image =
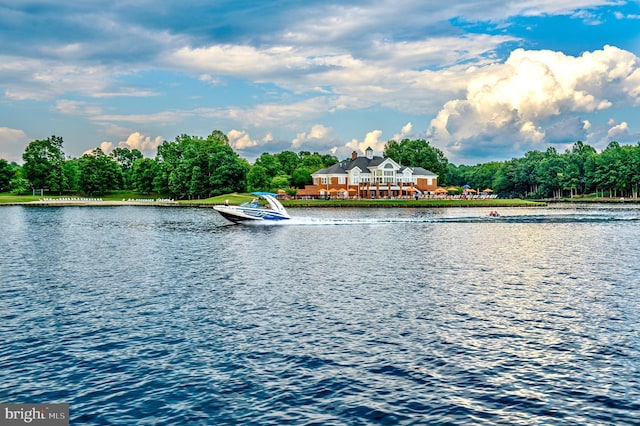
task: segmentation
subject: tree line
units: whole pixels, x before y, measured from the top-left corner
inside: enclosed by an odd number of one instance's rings
[[[156,158],[145,158],[139,150],[121,147],[115,148],[108,156],[99,147],[79,158],[65,158],[62,138],[55,135],[43,140],[35,140],[29,143],[22,156],[23,166],[0,159],[0,191],[9,191],[16,194],[29,193],[34,189],[42,189],[50,193],[81,192],[89,196],[102,195],[113,190],[130,190],[145,193],[159,193],[178,199],[199,199],[233,192],[286,190],[293,195],[297,189],[312,182],[310,173],[338,162],[335,156],[303,151],[296,153],[287,150],[277,154],[264,153],[252,165],[238,155],[229,144],[227,136],[218,129],[205,138],[183,134],[172,141],[165,141],[158,147]]]
[[[234,192],[284,190],[291,195],[312,181],[311,173],[337,163],[339,158],[329,154],[285,151],[274,154],[264,153],[251,164],[236,153],[223,132],[216,130],[205,138],[183,134],[170,141],[165,141],[158,147],[156,158],[145,158],[139,150],[119,147],[107,155],[99,147],[79,158],[65,158],[62,137],[56,136],[30,142],[22,155],[23,166],[0,159],[0,191],[10,191],[14,193],[30,193],[32,189],[43,189],[51,193],[80,192],[89,196],[102,195],[113,190],[130,190],[145,193],[158,193],[178,199],[198,199]],[[491,188],[494,192],[517,197],[554,198],[591,193],[605,194],[617,197],[637,197],[640,180],[640,143],[634,146],[623,146],[613,141],[600,153],[580,140],[562,154],[551,146],[545,151],[529,151],[523,157],[500,162],[490,162],[473,166],[450,164],[442,151],[430,145],[429,141],[405,139],[401,141],[389,140],[382,154],[405,166],[422,167],[436,173],[441,186],[469,186],[479,189]]]
[[[502,162],[491,162],[474,166],[449,166],[448,183],[452,185],[462,185],[467,184],[474,188],[491,188],[494,192],[522,197],[541,198],[558,198],[589,194],[601,196],[637,198],[640,179],[640,142],[635,145],[621,145],[613,140],[600,154],[588,144],[578,141],[563,153],[559,153],[553,146],[544,151],[529,151],[521,158],[517,158]]]

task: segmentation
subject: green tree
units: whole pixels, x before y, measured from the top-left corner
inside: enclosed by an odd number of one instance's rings
[[[384,150],[384,157],[390,158],[404,166],[421,167],[431,171],[438,175],[438,181],[447,183],[448,161],[443,152],[435,147],[431,146],[429,142],[422,139],[413,140],[405,139],[400,142],[393,140],[388,141]]]
[[[9,184],[9,189],[12,194],[22,194],[28,191],[30,186],[30,182],[24,178],[18,173],[11,181]]]
[[[264,191],[269,190],[269,186],[271,182],[269,177],[265,168],[259,165],[252,166],[247,175],[247,189],[252,192],[255,191]]]
[[[23,169],[25,178],[30,181],[32,187],[47,189],[61,193],[67,186],[66,178],[63,167],[64,162],[63,139],[55,135],[43,140],[35,140],[29,143],[22,157],[24,161]]]
[[[237,155],[228,143],[224,134],[224,141],[217,142],[214,146],[214,151],[209,157],[210,177],[209,175],[210,192],[212,196],[234,192],[240,192],[244,190],[246,186],[246,176],[250,167],[248,163]]]
[[[284,151],[276,154],[277,159],[281,166],[280,172],[284,174],[291,175],[298,166],[300,162],[300,157],[292,151]]]
[[[122,180],[122,170],[112,157],[106,155],[100,148],[96,148],[89,154],[85,154],[78,160],[80,173],[79,184],[81,190],[88,195],[102,195],[112,189],[119,188]]]
[[[277,155],[273,155],[268,153],[264,153],[254,161],[254,166],[258,166],[262,167],[270,178],[277,176],[282,170],[282,166],[279,160]]]
[[[337,163],[337,158],[329,156],[330,157],[324,157],[316,152],[313,154],[307,151],[301,151],[299,154],[301,165],[311,171],[316,171],[323,168]]]
[[[12,179],[15,177],[16,173],[15,167],[13,166],[7,161],[3,159],[0,159],[0,192],[7,190]]]
[[[110,155],[121,168],[123,177],[123,189],[132,189],[132,183],[131,170],[133,165],[136,160],[143,158],[142,152],[137,149],[130,150],[128,147],[115,147]]]
[[[297,188],[304,188],[306,184],[310,184],[313,182],[310,170],[304,166],[299,166],[295,169],[294,169],[291,175],[291,181],[293,186]]]
[[[70,191],[76,192],[80,189],[79,184],[80,172],[78,159],[69,159],[64,162],[63,168],[67,183],[67,189]]]
[[[270,184],[270,191],[275,192],[280,189],[284,190],[290,186],[290,177],[286,175],[279,175],[272,178]]]
[[[158,173],[158,166],[155,160],[147,158],[138,158],[133,163],[131,169],[131,188],[142,193],[149,193],[153,191],[154,187],[154,181]]]
[[[185,135],[177,136],[175,142],[164,142],[159,147],[156,159],[158,163],[158,172],[154,181],[154,187],[158,192],[171,194],[175,198],[207,197],[230,192],[239,192],[244,190],[248,164],[235,153],[229,144],[227,136],[217,129],[205,139],[198,137]]]

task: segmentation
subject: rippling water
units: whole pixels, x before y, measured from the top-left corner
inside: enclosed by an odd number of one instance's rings
[[[291,222],[267,226],[230,225],[210,209],[131,207],[0,208],[0,337],[0,402],[70,403],[71,424],[316,424],[320,425],[447,424],[638,424],[640,408],[640,209],[623,205],[617,207],[501,209],[502,218],[488,219],[483,209],[293,209]]]

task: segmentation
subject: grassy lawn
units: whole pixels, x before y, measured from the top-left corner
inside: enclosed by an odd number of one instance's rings
[[[231,205],[238,205],[242,203],[247,201],[251,201],[256,196],[246,193],[233,193],[214,197],[206,199],[188,200],[180,200],[178,204],[193,205],[200,205],[209,204],[213,205],[218,204],[224,204],[227,199]]]
[[[65,198],[100,198],[105,201],[119,201],[131,199],[145,199],[168,198],[157,194],[143,194],[132,191],[113,191],[109,193],[101,196],[86,196],[78,194],[64,194],[62,195],[45,193],[43,196],[21,195],[15,195],[7,192],[3,193],[0,193],[0,204],[5,203],[21,203],[25,202],[38,201],[44,198],[52,199]]]
[[[284,207],[315,207],[319,208],[330,207],[509,207],[532,206],[543,206],[547,203],[516,199],[459,200],[438,200],[434,199],[416,200],[377,200],[365,199],[355,200],[282,200]],[[224,204],[227,199],[231,205],[237,205],[250,200],[255,196],[247,193],[232,193],[206,199],[190,200],[179,200],[178,204],[188,206]],[[169,198],[156,194],[142,194],[130,191],[115,191],[100,197],[87,197],[91,198],[100,198],[105,201],[114,201],[146,199]],[[13,195],[9,193],[0,193],[0,204],[32,202],[43,198],[78,197],[83,196],[66,194],[61,196],[46,194],[42,197],[29,195]]]
[[[37,201],[44,197],[39,196],[25,195],[15,195],[8,193],[0,193],[0,203],[21,203],[26,202]]]
[[[517,199],[492,199],[470,200],[442,200],[436,199],[402,200],[381,200],[362,199],[358,200],[287,200],[282,203],[288,207],[505,207],[528,206],[543,206],[547,204],[545,203]]]
[[[498,199],[476,200],[434,200],[430,199],[422,200],[378,200],[364,199],[356,200],[351,199],[347,200],[283,200],[282,204],[286,207],[398,207],[507,207],[530,206],[543,206],[547,203],[516,199]],[[254,197],[250,194],[239,194],[235,193],[201,200],[180,201],[180,204],[207,205],[220,204],[224,204],[225,200],[229,200],[229,204],[236,205],[246,201],[250,201]]]

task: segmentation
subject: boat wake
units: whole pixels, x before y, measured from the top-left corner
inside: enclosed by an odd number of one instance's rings
[[[623,222],[640,221],[640,216],[585,215],[579,214],[536,214],[532,215],[520,215],[493,217],[487,216],[434,217],[396,217],[374,218],[328,218],[294,217],[286,221],[262,222],[251,222],[245,224],[252,226],[323,226],[332,225],[339,226],[352,225],[422,224],[455,223],[482,223],[537,224],[559,224]]]

